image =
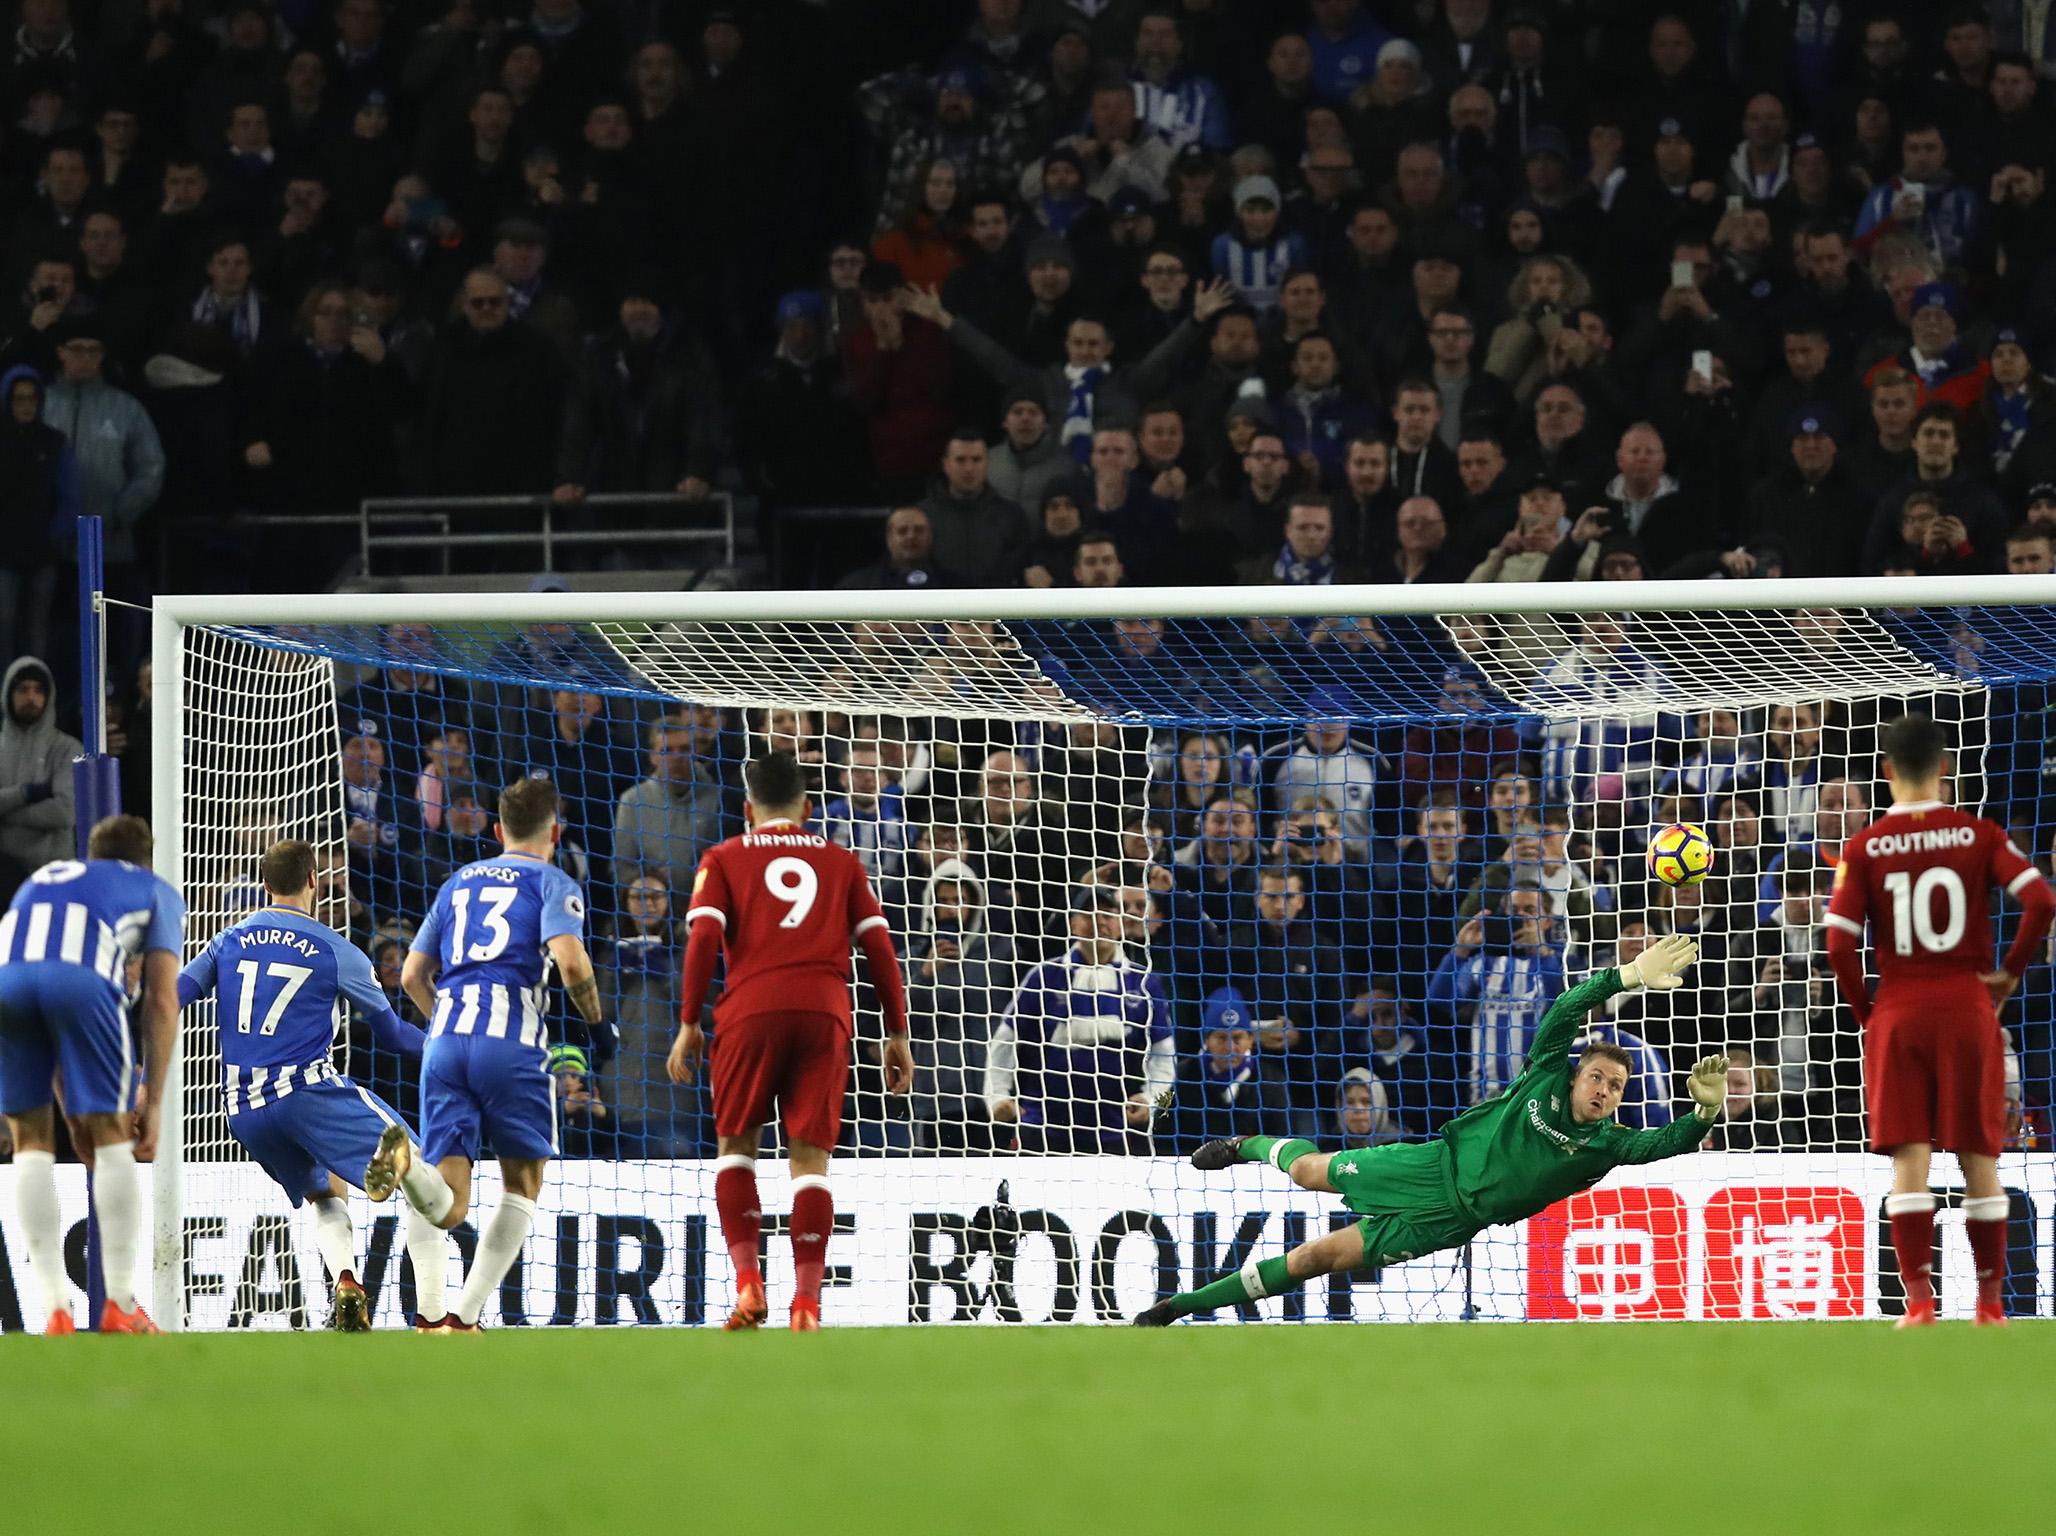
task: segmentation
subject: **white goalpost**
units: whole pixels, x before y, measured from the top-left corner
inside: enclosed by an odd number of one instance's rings
[[[549,1014],[564,1136],[527,1250],[486,1321],[541,1326],[719,1322],[732,1293],[714,1202],[706,1089],[664,1079],[691,871],[704,847],[739,830],[740,765],[770,745],[796,750],[809,773],[817,826],[869,864],[904,966],[920,1080],[907,1101],[886,1097],[874,1063],[879,1013],[860,969],[824,1323],[1119,1321],[1158,1298],[1354,1218],[1260,1167],[1201,1175],[1185,1159],[1201,1139],[1263,1128],[1338,1148],[1422,1138],[1503,1083],[1546,999],[1669,930],[1698,935],[1704,960],[1676,998],[1619,1000],[1591,1021],[1639,1062],[1622,1118],[1653,1127],[1684,1111],[1683,1074],[1700,1053],[1730,1052],[1729,1118],[1699,1154],[1633,1171],[1469,1246],[1243,1308],[1243,1319],[1876,1317],[1900,1298],[1880,1208],[1890,1169],[1863,1144],[1860,1032],[1835,1000],[1819,924],[1840,841],[1884,804],[1876,732],[1907,709],[1932,714],[1953,737],[1956,799],[2007,823],[2044,868],[2056,833],[2056,761],[2045,739],[2056,686],[2056,577],[1316,588],[160,597],[154,610],[152,806],[158,869],[188,900],[187,955],[256,903],[256,858],[281,835],[316,844],[321,916],[392,968],[446,871],[489,849],[493,796],[528,773],[554,780],[618,1051],[597,1050],[553,988]],[[153,1313],[166,1328],[318,1326],[326,1289],[314,1247],[228,1133],[210,1008],[186,1012],[154,1177]],[[2001,1163],[2014,1203],[2012,1309],[2048,1315],[2056,1179],[2046,1122],[2056,1071],[2056,1007],[2045,962],[2007,1008],[2017,1142]],[[354,1203],[379,1325],[401,1321],[413,1290],[390,1208]],[[1718,858],[1704,885],[1666,888],[1647,873],[1649,833],[1677,819],[1705,826]],[[764,1250],[774,1305],[788,1286],[786,1176],[767,1135]],[[414,1116],[413,1084],[344,1019],[335,1058]],[[1943,1314],[1969,1311],[1969,1253],[1944,1199]]]

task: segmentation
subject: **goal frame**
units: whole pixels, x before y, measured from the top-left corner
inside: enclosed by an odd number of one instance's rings
[[[152,604],[152,711],[162,724],[151,736],[155,871],[183,890],[185,845],[180,792],[187,761],[181,726],[187,629],[252,625],[380,625],[394,623],[780,623],[1111,620],[1146,615],[1170,619],[1314,618],[1339,613],[1375,618],[1473,613],[1498,615],[1735,612],[1793,609],[1919,609],[2056,606],[2056,576],[1979,575],[1938,577],[1786,578],[1755,580],[1655,580],[1627,583],[1459,583],[1304,587],[1208,586],[1179,588],[846,590],[693,592],[162,595]],[[174,1113],[162,1125],[153,1176],[152,1286],[155,1314],[170,1332],[184,1328],[183,1116]],[[155,1089],[164,1104],[183,1106],[183,1049],[175,1049],[166,1081]]]

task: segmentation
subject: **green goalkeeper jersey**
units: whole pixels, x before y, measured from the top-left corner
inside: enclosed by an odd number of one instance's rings
[[[1633,1132],[1610,1119],[1582,1125],[1572,1115],[1567,1055],[1582,1021],[1593,1008],[1624,989],[1617,970],[1609,968],[1565,992],[1548,1010],[1535,1037],[1523,1071],[1503,1092],[1452,1119],[1440,1133],[1451,1154],[1456,1198],[1483,1226],[1510,1223],[1526,1218],[1569,1195],[1593,1186],[1617,1165],[1650,1163],[1694,1150],[1715,1124],[1692,1113],[1659,1129]]]

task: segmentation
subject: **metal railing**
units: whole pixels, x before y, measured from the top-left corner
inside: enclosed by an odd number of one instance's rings
[[[593,494],[572,503],[559,503],[547,494],[482,496],[373,498],[362,501],[358,518],[363,574],[376,576],[375,555],[406,550],[441,552],[446,574],[451,551],[516,546],[540,547],[540,571],[555,572],[560,549],[718,544],[724,563],[734,563],[736,536],[733,498],[720,490],[696,500],[674,493]],[[715,510],[719,515],[718,523],[659,527],[565,528],[558,525],[564,517],[587,509],[649,512],[686,508]],[[534,526],[497,527],[480,531],[464,531],[461,524],[469,516],[492,513],[534,513]],[[413,521],[437,524],[436,531],[421,533],[384,531]]]

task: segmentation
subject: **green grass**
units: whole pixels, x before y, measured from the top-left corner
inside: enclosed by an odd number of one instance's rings
[[[2002,1334],[1955,1324],[1908,1336],[1879,1325],[1507,1325],[843,1330],[807,1337],[619,1329],[500,1331],[469,1337],[211,1336],[0,1343],[6,1410],[0,1501],[10,1531],[537,1533],[1104,1533],[1305,1531],[1470,1533],[1887,1533],[2049,1529],[2056,1513],[2056,1325],[2017,1324]]]

